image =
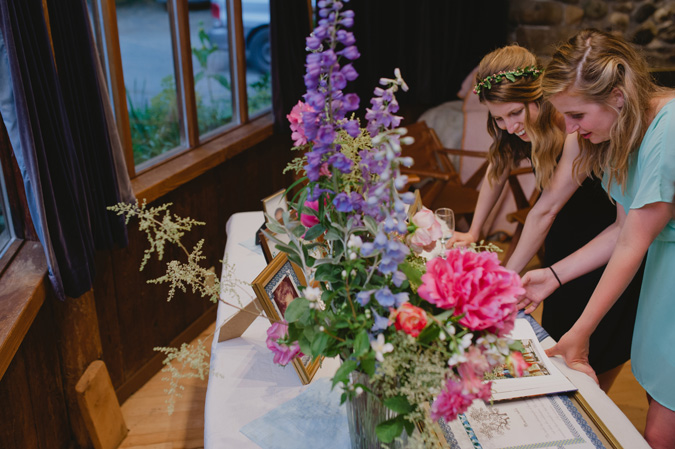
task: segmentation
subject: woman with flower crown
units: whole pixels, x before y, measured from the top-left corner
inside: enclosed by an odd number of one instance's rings
[[[675,313],[673,264],[675,260],[675,225],[673,202],[675,191],[675,91],[657,87],[649,74],[645,60],[632,46],[622,39],[598,30],[584,30],[558,48],[547,68],[542,83],[545,95],[565,119],[567,132],[579,134],[580,154],[576,163],[576,172],[602,175],[604,184],[617,206],[617,222],[584,247],[554,266],[562,283],[606,263],[606,268],[582,315],[554,347],[546,352],[550,355],[562,355],[571,367],[593,375],[587,359],[599,350],[589,339],[601,319],[611,308],[640,266],[646,253],[646,262],[635,326],[631,356],[633,373],[650,397],[644,437],[653,448],[675,448],[675,390],[673,383],[673,370],[675,366]],[[527,274],[523,280],[528,286],[527,298],[537,303],[559,285],[547,270],[537,270]]]
[[[489,167],[481,188],[471,227],[467,233],[457,232],[449,244],[468,244],[479,240],[480,231],[502,192],[512,168],[517,167],[523,159],[531,159],[542,194],[529,213],[519,242],[506,267],[519,273],[541,245],[545,243],[545,257],[542,263],[554,275],[552,265],[587,243],[615,220],[616,212],[596,177],[573,173],[573,166],[579,153],[576,132],[566,136],[563,117],[542,97],[541,74],[535,55],[515,44],[492,51],[481,60],[477,71],[474,92],[489,109],[487,128],[494,141],[488,153]],[[639,275],[618,302],[616,308],[603,319],[591,343],[597,349],[589,361],[599,375],[601,389],[608,391],[624,362],[629,360],[632,330],[639,292]],[[563,285],[546,299],[542,320],[543,326],[556,341],[570,328],[581,314],[602,273],[602,267]],[[526,299],[519,306],[530,314],[539,305]]]

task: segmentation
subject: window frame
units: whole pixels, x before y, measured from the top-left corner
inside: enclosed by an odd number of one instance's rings
[[[167,0],[167,11],[169,16],[178,104],[180,112],[181,140],[185,143],[150,161],[135,165],[123,72],[115,0],[92,0],[92,14],[97,24],[94,28],[98,47],[109,88],[109,93],[125,157],[126,167],[136,196],[151,201],[158,198],[273,134],[273,120],[271,110],[249,117],[246,77],[246,46],[242,16],[242,0],[227,0],[228,37],[232,84],[233,114],[232,122],[200,136],[198,126],[189,30],[189,12],[187,0]]]

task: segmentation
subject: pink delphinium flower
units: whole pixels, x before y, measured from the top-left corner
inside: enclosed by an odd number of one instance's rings
[[[412,222],[416,228],[410,236],[408,241],[414,251],[418,253],[422,252],[422,250],[429,251],[433,250],[438,239],[442,238],[442,230],[441,225],[436,218],[433,212],[425,207],[424,207],[412,217]]]
[[[306,111],[315,111],[311,106],[299,101],[292,109],[290,113],[286,116],[289,121],[292,133],[291,137],[295,146],[299,146],[307,144],[307,138],[304,129],[304,124],[302,118],[302,113]]]
[[[310,214],[301,213],[300,220],[305,227],[310,228],[319,223],[319,219],[316,215]],[[314,201],[306,201],[303,207],[311,209],[318,212],[318,200]]]
[[[436,398],[432,404],[430,416],[435,421],[442,418],[448,422],[456,419],[458,414],[462,413],[468,409],[474,399],[472,394],[466,394],[463,392],[464,388],[463,383],[451,377],[446,382],[444,389]]]
[[[519,275],[500,266],[496,253],[486,252],[477,253],[464,249],[453,249],[447,252],[447,259],[435,258],[427,263],[427,271],[422,277],[423,285],[418,289],[419,296],[443,309],[454,309],[453,314],[457,316],[464,315],[458,322],[471,330],[487,330],[500,336],[508,333],[513,327],[517,310],[517,296],[524,293]]]
[[[278,340],[288,337],[288,325],[286,321],[280,321],[273,324],[267,331],[268,336],[266,340],[267,347],[274,353],[274,363],[285,366],[297,356],[302,356],[298,342],[293,342],[291,346],[279,342]]]

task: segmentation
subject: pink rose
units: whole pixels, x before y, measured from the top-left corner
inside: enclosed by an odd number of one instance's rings
[[[519,276],[514,272],[500,266],[497,254],[488,252],[477,253],[464,249],[458,248],[447,251],[447,259],[435,258],[427,263],[427,271],[422,277],[423,285],[418,289],[419,296],[443,309],[452,309],[455,316],[465,315],[458,322],[471,330],[487,330],[500,336],[508,333],[513,327],[517,310],[517,296],[524,293]]]
[[[284,343],[280,343],[279,340],[288,337],[288,325],[286,321],[280,321],[272,324],[272,325],[267,331],[267,337],[266,342],[267,346],[274,354],[274,363],[284,366],[293,360],[296,356],[300,356],[304,355],[300,351],[299,345],[297,341],[293,342],[290,346]]]
[[[302,117],[304,111],[311,112],[315,110],[310,106],[300,101],[292,108],[290,113],[286,116],[289,121],[292,133],[291,137],[295,146],[299,146],[307,144],[307,138],[304,131],[304,125]]]
[[[414,233],[409,236],[409,243],[415,252],[420,253],[422,250],[429,251],[433,250],[436,244],[436,241],[442,237],[442,230],[441,225],[436,218],[433,212],[425,207],[424,207],[412,217],[412,222],[416,227]]]
[[[414,337],[417,337],[427,324],[427,319],[426,312],[422,309],[406,302],[401,305],[395,312],[395,328],[398,330],[402,330],[406,333]]]
[[[511,373],[516,377],[522,377],[531,365],[529,362],[525,361],[521,353],[516,351],[511,353],[506,360],[506,364],[509,371]]]
[[[319,223],[319,219],[316,215],[310,214],[301,213],[301,222],[305,227],[310,228]],[[318,200],[316,201],[306,201],[303,207],[311,209],[318,212]]]

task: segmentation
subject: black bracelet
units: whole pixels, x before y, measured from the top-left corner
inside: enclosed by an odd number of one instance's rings
[[[560,279],[557,274],[552,267],[552,266],[547,267],[549,268],[558,282],[560,287],[562,287],[562,283]]]

